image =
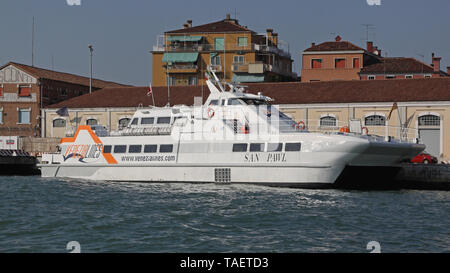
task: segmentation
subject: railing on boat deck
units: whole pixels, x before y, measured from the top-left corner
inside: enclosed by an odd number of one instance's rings
[[[279,129],[280,132],[292,132],[296,131],[305,132],[316,132],[328,134],[333,134],[366,135],[370,137],[376,137],[388,141],[396,141],[418,143],[418,132],[417,128],[406,128],[395,126],[377,125],[379,126],[369,125],[365,126],[358,122],[353,121],[347,122],[337,121],[333,123],[319,120],[303,120],[296,122],[280,122]],[[154,125],[142,128],[130,128],[126,127],[115,131],[110,131],[106,126],[103,130],[94,132],[99,136],[131,136],[154,135],[171,135],[174,126],[181,126],[178,124],[165,126],[163,125]],[[236,134],[245,134],[252,133],[253,128],[267,128],[267,124],[250,123],[247,127],[244,122],[236,121],[233,123],[225,122],[224,126],[229,127]],[[66,131],[66,136],[70,137],[74,135],[76,130]]]
[[[325,122],[320,120],[301,120],[294,126],[300,131],[327,133],[339,133],[357,135],[364,135],[382,137],[387,141],[398,140],[396,141],[418,143],[418,128],[406,128],[397,126],[381,125],[364,125],[359,122],[352,123],[352,121],[348,122],[336,121],[334,124]]]
[[[162,126],[158,126],[150,126],[142,128],[121,128],[118,130],[111,130],[105,127],[105,130],[97,131],[94,130],[97,136],[101,137],[106,136],[131,136],[154,135],[170,135],[172,131],[173,127],[172,125]],[[65,137],[73,137],[76,131],[76,129],[72,130],[65,131]]]

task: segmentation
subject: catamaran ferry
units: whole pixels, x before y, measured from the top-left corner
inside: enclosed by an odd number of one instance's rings
[[[206,83],[211,93],[203,105],[193,106],[177,105],[170,107],[150,107],[137,110],[127,127],[118,131],[110,132],[99,126],[79,126],[73,136],[61,139],[59,154],[44,154],[40,165],[42,177],[58,177],[110,181],[175,182],[251,183],[284,186],[307,187],[330,187],[353,176],[362,183],[371,178],[395,174],[397,164],[420,153],[426,147],[416,142],[365,134],[359,122],[359,128],[340,132],[317,132],[309,130],[302,122],[297,123],[272,104],[272,99],[260,93],[254,94],[247,93],[244,86],[221,83],[213,71],[208,70]]]

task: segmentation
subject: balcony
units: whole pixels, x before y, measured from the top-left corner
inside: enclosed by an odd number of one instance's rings
[[[210,65],[210,69],[215,72],[222,72],[222,66],[220,65]]]
[[[241,46],[233,43],[233,44],[228,43],[224,45],[220,45],[216,46],[213,44],[204,44],[181,43],[177,44],[169,44],[166,46],[163,44],[153,45],[153,52],[209,52],[220,51],[218,52],[227,51],[235,51],[233,52],[242,51],[255,51],[263,53],[270,53],[284,57],[291,58],[290,53],[276,47],[257,44],[249,44],[245,46]]]
[[[233,63],[231,67],[231,71],[237,73],[245,73],[258,74],[262,74],[267,71],[268,65],[261,62],[257,62],[255,63]]]
[[[165,66],[169,73],[197,73],[198,69],[198,66],[194,64],[182,64],[184,65],[178,64],[172,64],[174,65]]]

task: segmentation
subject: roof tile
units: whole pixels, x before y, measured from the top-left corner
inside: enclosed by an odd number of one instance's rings
[[[30,74],[35,77],[45,79],[58,81],[67,82],[80,85],[89,86],[89,82],[90,78],[72,74],[50,70],[32,66],[27,65],[13,62],[9,62],[9,63],[5,65],[0,68],[1,69],[7,66],[12,65],[19,69],[20,69]],[[113,82],[105,81],[97,79],[92,79],[92,86],[95,88],[118,87],[125,86],[129,86],[131,85],[126,85]]]
[[[238,32],[252,32],[249,29],[236,23],[233,23],[232,20],[225,20],[227,19],[215,22],[197,26],[180,29],[169,31],[165,33],[169,34],[190,33],[203,33]]]
[[[248,83],[248,92],[256,94],[260,92],[274,99],[274,104],[305,104],[330,103],[398,102],[419,101],[450,101],[450,78],[431,78],[429,79],[391,80],[363,81],[340,81],[305,83],[295,82],[271,83]],[[49,106],[47,108],[59,108],[63,107],[74,108],[117,107],[136,107],[140,105],[148,106],[153,104],[151,96],[146,96],[149,87],[124,87],[120,88],[108,88],[74,98]],[[201,86],[175,86],[170,88],[171,105],[178,104],[193,105],[195,96],[201,96],[202,92]],[[167,104],[167,87],[152,87],[156,106],[163,106]],[[209,94],[205,86],[204,101]]]
[[[355,45],[350,42],[346,41],[329,41],[320,44],[311,46],[311,47],[303,51],[305,52],[326,51],[349,51],[360,50],[364,50],[364,49]]]

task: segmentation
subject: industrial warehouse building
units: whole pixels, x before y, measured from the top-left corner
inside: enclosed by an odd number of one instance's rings
[[[427,151],[443,160],[450,159],[450,77],[439,78],[398,80],[356,81],[338,81],[303,83],[297,82],[275,83],[248,83],[248,92],[254,93],[261,92],[265,95],[271,97],[280,108],[298,122],[302,121],[307,129],[334,128],[338,131],[340,127],[351,119],[360,119],[362,126],[366,127],[369,134],[389,135],[397,138],[406,133],[408,138],[417,138],[427,145]],[[126,125],[139,107],[147,107],[153,104],[151,96],[147,96],[148,87],[121,87],[119,88],[108,88],[51,105],[42,111],[42,136],[47,137],[64,137],[66,133],[71,134],[78,125],[90,125],[101,124],[112,130],[117,130]],[[203,97],[204,102],[209,94],[207,86],[174,86],[169,89],[165,87],[153,87],[153,93],[156,106],[165,106],[168,102],[168,93],[170,90],[170,104],[194,105],[194,97]],[[61,116],[56,112],[64,107],[68,107],[68,114]],[[399,106],[388,118],[394,102]],[[404,125],[407,130],[402,130],[400,124]]]

